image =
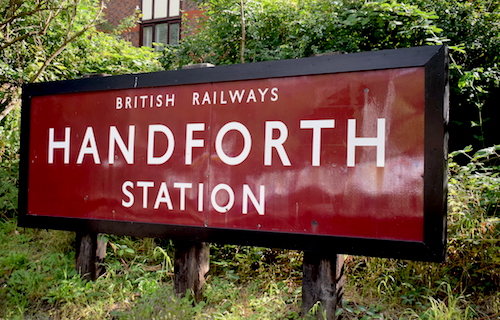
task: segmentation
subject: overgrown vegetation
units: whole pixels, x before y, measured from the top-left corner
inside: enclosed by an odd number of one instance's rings
[[[241,63],[242,57],[245,62],[298,58],[328,52],[342,52],[347,53],[372,50],[397,48],[439,43],[444,39],[437,34],[442,30],[433,23],[438,17],[433,12],[421,10],[417,5],[394,1],[351,1],[315,0],[298,1],[280,0],[244,1],[245,38],[243,56],[241,51],[242,41],[240,1],[224,0],[210,0],[204,2],[207,14],[198,21],[204,27],[186,31],[187,35],[179,47],[166,48],[165,57],[162,61],[165,67],[169,68],[191,63],[206,62],[217,64]]]
[[[13,217],[16,212],[18,200],[19,155],[20,139],[20,128],[19,124],[20,120],[20,108],[18,107],[13,110],[0,124],[0,209],[0,218]]]
[[[161,52],[135,48],[118,37],[121,28],[104,34],[95,27],[103,22],[101,13],[102,2],[89,0],[27,1],[0,0],[0,204],[0,319],[296,319],[300,316],[302,256],[300,252],[262,248],[212,245],[211,267],[202,301],[196,304],[190,296],[179,298],[173,294],[173,247],[169,241],[108,236],[106,272],[94,282],[83,281],[74,270],[74,233],[60,231],[16,228],[17,193],[19,165],[19,87],[26,82],[77,78],[86,73],[105,73],[114,74],[155,71],[161,68],[177,68],[184,64],[203,62],[222,64],[302,57],[331,51],[352,52],[440,43],[447,43],[451,48],[451,150],[449,166],[448,260],[442,264],[350,256],[346,259],[347,284],[342,308],[337,311],[347,319],[495,319],[500,317],[500,216],[499,136],[496,132],[495,109],[500,93],[500,5],[498,1],[362,0],[243,1],[245,32],[243,37],[240,0],[207,0],[207,16],[201,19],[204,27],[185,37],[179,46],[167,47]],[[122,28],[130,27],[137,17],[129,17]]]
[[[135,24],[134,17],[128,17],[120,27],[107,33],[98,31],[98,26],[103,23],[103,15],[104,1],[88,0],[44,0],[30,1],[0,0],[0,121],[13,109],[17,106],[21,87],[23,83],[79,78],[88,73],[105,73],[114,75],[118,74],[157,71],[161,68],[156,58],[158,54],[147,48],[136,48],[118,36],[121,31]]]

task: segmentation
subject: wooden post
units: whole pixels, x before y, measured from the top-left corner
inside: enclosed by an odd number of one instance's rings
[[[318,252],[304,251],[302,290],[302,315],[306,315],[309,311],[316,303],[320,302],[320,307],[317,313],[317,318],[331,320],[338,319],[335,315],[337,308],[341,306],[343,293],[344,281],[344,255],[325,256],[324,254]],[[322,315],[326,315],[325,319]]]
[[[174,287],[176,295],[183,296],[189,291],[191,291],[196,301],[200,301],[205,282],[205,275],[209,269],[209,243],[202,242],[176,241],[174,243],[175,252],[174,263]],[[214,66],[213,64],[205,63],[198,63],[200,64],[188,65],[183,66],[182,69],[209,68]]]
[[[104,268],[102,264],[104,261],[106,253],[106,243],[100,240],[98,234],[94,233],[76,232],[76,255],[75,268],[84,279],[90,280],[94,280],[104,273]]]
[[[175,249],[174,270],[174,286],[176,295],[180,296],[184,296],[188,290],[192,292],[197,302],[201,300],[201,296],[205,282],[205,275],[209,269],[209,243],[201,242],[175,241],[174,244]]]
[[[90,280],[94,280],[104,273],[104,267],[102,264],[104,261],[106,253],[106,247],[107,243],[99,240],[99,234],[95,233],[85,232],[80,231],[76,233],[76,252],[75,267],[78,273],[85,279]],[[111,76],[108,74],[100,73],[84,74],[81,78],[89,78]]]

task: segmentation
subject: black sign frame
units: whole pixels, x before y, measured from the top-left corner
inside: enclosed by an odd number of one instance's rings
[[[52,229],[158,238],[258,246],[337,253],[440,262],[444,261],[446,254],[447,171],[448,75],[448,52],[445,45],[420,47],[339,55],[330,55],[290,60],[273,61],[245,64],[128,75],[28,84],[23,86],[19,207],[18,225],[22,227]],[[30,136],[29,122],[31,98],[35,96],[75,92],[83,92],[118,89],[141,88],[185,84],[231,81],[320,74],[378,70],[424,66],[425,70],[424,213],[424,241],[418,242],[329,236],[212,228],[132,222],[84,219],[29,215],[27,205],[29,196],[28,179]]]

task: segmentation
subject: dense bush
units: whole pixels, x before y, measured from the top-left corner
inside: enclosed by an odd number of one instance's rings
[[[64,0],[16,1],[0,0],[0,120],[8,113],[19,96],[21,85],[30,82],[60,80],[78,78],[87,73],[98,73],[119,74],[156,71],[160,69],[156,52],[146,48],[136,48],[118,36],[122,28],[108,33],[100,32],[97,28],[102,22],[104,2],[89,0]],[[128,17],[120,27],[129,28],[134,17]]]
[[[19,113],[21,108],[17,107],[7,115],[3,122],[0,122],[0,218],[13,217],[17,211],[18,197],[19,158],[20,136],[19,123],[20,117]]]
[[[166,48],[162,62],[167,69],[190,63],[207,62],[218,64],[226,64],[269,60],[298,58],[326,52],[354,52],[415,46],[443,41],[438,35],[441,30],[435,25],[434,20],[438,18],[434,13],[421,10],[416,5],[393,1],[345,1],[323,0],[291,1],[287,0],[273,1],[244,1],[244,23],[241,14],[240,2],[233,0],[210,0],[205,2],[206,8],[206,17],[200,18],[201,28],[186,31],[187,36],[183,39],[180,46]],[[244,39],[242,33],[242,22],[245,26]]]

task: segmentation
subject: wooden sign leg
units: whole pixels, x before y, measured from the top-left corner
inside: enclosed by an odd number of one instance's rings
[[[183,296],[189,291],[191,290],[197,302],[200,301],[205,282],[205,275],[209,269],[209,243],[201,242],[175,241],[174,244],[175,249],[174,272],[174,286],[176,295]]]
[[[323,319],[323,315],[326,314],[326,319],[331,320],[336,319],[335,314],[338,307],[341,307],[342,301],[344,282],[344,255],[325,256],[324,254],[316,252],[304,251],[302,290],[302,314],[305,315],[317,302],[321,302],[317,315],[318,318]]]
[[[175,251],[174,264],[174,288],[177,296],[184,296],[188,291],[192,292],[197,302],[200,301],[205,282],[205,275],[209,269],[209,243],[203,242],[175,241],[174,244]],[[192,69],[214,67],[214,65],[209,63],[200,63],[198,64],[182,66],[182,69]]]
[[[99,235],[95,233],[76,232],[76,256],[75,267],[78,272],[84,279],[91,280],[95,280],[99,276],[104,273],[104,268],[102,264],[104,261],[106,253],[106,242],[99,240]]]
[[[104,267],[102,264],[104,261],[106,253],[106,242],[99,240],[99,234],[95,233],[81,232],[76,232],[76,251],[75,268],[82,278],[89,280],[94,280],[104,273]],[[110,74],[98,73],[84,74],[81,78],[89,78],[110,76]]]

